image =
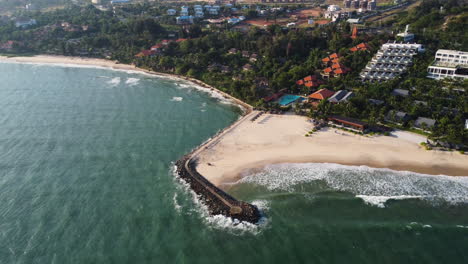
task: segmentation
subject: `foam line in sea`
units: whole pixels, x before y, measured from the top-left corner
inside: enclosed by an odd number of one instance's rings
[[[251,173],[246,175],[236,183],[246,183],[259,185],[273,191],[279,191],[294,192],[303,185],[318,182],[325,183],[326,187],[333,190],[349,192],[368,203],[382,208],[387,200],[418,199],[433,202],[444,202],[452,204],[468,204],[468,178],[439,175],[430,175],[404,171],[396,171],[388,169],[371,168],[366,166],[351,166],[329,163],[285,163],[283,164],[269,165],[259,172]]]

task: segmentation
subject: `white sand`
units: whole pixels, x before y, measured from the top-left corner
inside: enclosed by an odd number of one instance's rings
[[[398,170],[405,170],[431,174],[457,175],[468,176],[468,156],[455,152],[428,151],[418,145],[425,137],[406,132],[399,132],[394,136],[383,136],[365,137],[330,128],[315,133],[309,137],[303,136],[312,129],[312,124],[304,117],[292,115],[275,115],[265,114],[252,123],[249,118],[258,112],[255,111],[213,143],[203,148],[197,153],[199,160],[198,171],[208,179],[217,185],[236,181],[241,175],[243,171],[250,169],[258,169],[268,164],[277,163],[306,162],[326,162],[350,165],[366,165],[371,167],[388,168]]]

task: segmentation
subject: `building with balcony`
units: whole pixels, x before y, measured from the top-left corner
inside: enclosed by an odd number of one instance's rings
[[[394,43],[385,43],[363,70],[360,75],[362,81],[378,82],[391,80],[399,76],[406,71],[408,67],[412,65],[413,57],[418,54],[425,51],[421,44],[399,43],[394,42]]]
[[[436,52],[434,63],[428,67],[428,77],[434,79],[438,80],[446,78],[468,79],[468,52],[451,50],[445,50],[441,49]]]

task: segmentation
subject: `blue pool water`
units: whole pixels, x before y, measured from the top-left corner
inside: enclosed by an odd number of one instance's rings
[[[285,106],[290,104],[296,101],[297,100],[302,101],[302,97],[295,95],[284,95],[279,99],[279,103],[281,106]]]

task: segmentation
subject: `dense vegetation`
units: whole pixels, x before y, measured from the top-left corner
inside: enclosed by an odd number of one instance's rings
[[[362,119],[372,124],[384,122],[386,114],[392,109],[406,112],[414,118],[421,116],[436,119],[438,123],[431,136],[440,140],[458,144],[468,144],[468,134],[463,125],[468,114],[467,82],[434,81],[426,78],[427,66],[433,61],[436,49],[468,50],[468,33],[465,29],[468,17],[467,8],[461,0],[424,0],[418,8],[400,14],[389,29],[402,30],[407,23],[417,37],[417,42],[425,45],[427,51],[416,58],[414,64],[403,77],[384,83],[362,83],[358,78],[358,74],[382,44],[394,39],[393,35],[383,33],[370,35],[362,34],[356,39],[350,39],[351,26],[344,22],[311,29],[286,29],[274,24],[264,29],[253,27],[244,32],[226,24],[216,27],[207,28],[203,22],[188,26],[176,26],[173,17],[164,16],[167,7],[142,4],[127,6],[113,11],[101,11],[92,6],[69,8],[46,13],[30,12],[20,15],[37,19],[37,25],[24,29],[17,29],[12,22],[0,25],[0,43],[9,40],[17,41],[16,52],[43,53],[107,57],[126,63],[133,63],[145,68],[197,78],[252,104],[261,107],[278,107],[264,103],[262,98],[283,89],[299,94],[309,94],[317,89],[296,86],[295,81],[311,74],[318,75],[324,67],[320,60],[335,51],[343,56],[342,63],[352,69],[351,73],[341,78],[332,79],[319,87],[334,90],[346,89],[355,91],[356,95],[350,102],[334,105],[324,102],[319,106],[319,111],[313,113],[322,115],[337,114]],[[136,59],[134,55],[170,36],[189,39],[178,43],[172,42],[159,54]],[[349,52],[350,47],[365,41],[371,47],[370,51]],[[396,88],[411,90],[411,96],[404,98],[394,97],[390,92]],[[87,30],[67,30],[57,24],[65,21],[78,26],[87,25]],[[258,55],[258,61],[251,61],[240,52],[233,54],[227,53],[232,48]],[[370,98],[385,101],[383,105],[375,105],[368,102]],[[244,10],[245,16],[256,16],[254,10]],[[252,64],[253,70],[242,70],[245,64]],[[413,120],[401,125],[410,129]],[[427,104],[414,104],[415,99]]]

